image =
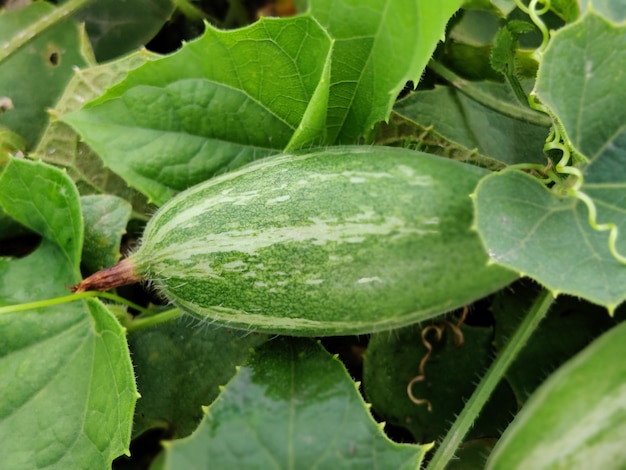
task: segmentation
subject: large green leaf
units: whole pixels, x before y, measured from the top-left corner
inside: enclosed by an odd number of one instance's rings
[[[581,190],[592,198],[597,209],[599,223],[613,222],[620,231],[616,250],[626,253],[626,139],[626,111],[621,104],[626,98],[626,92],[620,77],[626,66],[626,56],[620,52],[626,47],[626,27],[617,27],[594,13],[588,11],[580,20],[558,31],[553,37],[541,63],[536,89],[541,100],[561,124],[573,149],[588,162],[577,163],[585,179]],[[527,174],[508,172],[488,177],[479,184],[476,193],[476,226],[494,261],[531,277],[555,291],[573,294],[613,309],[625,299],[626,269],[608,249],[608,233],[593,230],[588,221],[589,211],[583,202],[570,196],[560,196],[560,185],[550,191],[537,180]]]
[[[209,409],[204,421],[191,437],[167,445],[164,468],[188,469],[221,468],[331,468],[335,469],[372,468],[417,469],[428,446],[422,446],[393,443],[381,433],[380,426],[374,421],[353,382],[339,361],[312,341],[278,338],[267,344],[252,355],[248,364],[240,368],[237,374]]]
[[[556,293],[566,293],[579,296],[613,310],[626,298],[626,268],[613,257],[608,248],[606,233],[593,230],[588,224],[586,207],[571,197],[558,197],[531,175],[512,170],[487,176],[478,185],[474,196],[476,224],[479,234],[487,246],[489,255],[494,262],[534,278]],[[622,231],[626,231],[626,220],[620,226]],[[619,246],[626,247],[626,241],[622,241]]]
[[[136,392],[133,373],[123,330],[113,316],[98,300],[91,300],[0,315],[0,441],[0,460],[4,467],[13,469],[54,467],[59,468],[110,468],[111,460],[128,450]],[[0,178],[0,203],[10,216],[42,234],[44,238],[36,251],[21,259],[0,259],[0,305],[11,305],[68,294],[65,286],[78,281],[78,264],[82,240],[82,225],[77,193],[70,179],[62,172],[46,165],[22,160],[12,160]]]
[[[136,397],[133,374],[122,328],[106,308],[97,300],[88,301],[12,314],[0,314],[0,334],[3,339],[0,349],[0,459],[4,467],[13,469],[44,468],[107,469],[114,458],[128,451],[133,408]],[[54,281],[35,274],[45,269],[46,277],[53,269],[52,259],[41,252],[38,265],[30,271],[28,281],[42,283]],[[6,274],[15,274],[16,270],[4,271],[0,276],[4,282]],[[1,302],[14,302],[11,298],[2,297]]]
[[[48,121],[46,109],[54,104],[71,77],[74,68],[86,65],[80,50],[80,35],[78,25],[68,18],[37,35],[24,46],[7,59],[0,63],[0,95],[5,101],[10,100],[11,105],[9,110],[0,113],[0,126],[5,126],[24,137],[29,147],[34,146]],[[33,22],[51,13],[54,7],[45,2],[36,2],[20,10],[0,11],[0,43],[4,43]]]
[[[331,40],[315,20],[309,17],[283,19],[264,19],[247,28],[226,32],[216,30],[209,26],[201,38],[187,44],[175,54],[146,64],[131,72],[125,80],[83,110],[67,115],[64,119],[75,127],[109,167],[159,205],[174,193],[219,173],[283,149],[310,145],[323,140],[328,91]]]
[[[487,468],[508,470],[517,469],[554,469],[558,468],[577,469],[597,468],[608,469],[624,468],[626,464],[626,448],[623,444],[626,433],[626,388],[624,378],[626,374],[626,361],[621,360],[626,353],[626,323],[609,331],[564,365],[537,390],[504,434],[491,455]]]
[[[329,143],[351,143],[378,122],[387,119],[395,98],[408,80],[418,81],[439,40],[443,39],[447,22],[452,15],[462,4],[462,0],[442,0],[435,2],[423,0],[317,0],[311,2],[310,13],[323,25],[334,40],[331,75],[331,84],[327,126]]]
[[[623,136],[626,119],[626,108],[620,104],[626,100],[626,89],[623,85],[623,71],[626,66],[626,56],[622,53],[626,46],[626,26],[619,27],[590,10],[577,22],[559,30],[552,38],[540,64],[536,86],[536,92],[540,99],[554,114],[562,125],[571,143],[576,150],[589,159],[597,158],[605,148]]]
[[[168,435],[178,438],[187,436],[194,431],[203,417],[202,407],[211,404],[219,394],[219,388],[227,383],[236,372],[235,367],[243,363],[252,348],[258,346],[267,340],[267,336],[220,327],[204,325],[199,326],[186,319],[175,322],[167,323],[151,328],[136,330],[129,335],[129,343],[141,398],[136,407],[133,430],[133,435],[138,435],[151,428],[167,428]]]

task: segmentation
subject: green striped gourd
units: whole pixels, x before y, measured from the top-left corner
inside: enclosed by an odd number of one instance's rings
[[[148,279],[173,303],[194,316],[239,328],[296,335],[333,335],[370,332],[410,324],[467,304],[506,285],[517,276],[499,267],[487,265],[488,257],[476,234],[470,230],[473,210],[469,196],[486,170],[410,150],[380,147],[338,147],[307,154],[270,157],[188,189],[165,204],[147,224],[141,247],[124,262],[126,280]],[[92,288],[87,280],[77,290]]]

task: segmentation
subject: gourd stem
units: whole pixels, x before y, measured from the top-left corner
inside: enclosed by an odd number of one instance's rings
[[[154,315],[150,315],[145,317],[141,316],[127,322],[126,322],[124,326],[129,333],[146,328],[155,326],[159,324],[168,322],[176,318],[180,317],[183,313],[180,309],[174,308]]]
[[[471,82],[460,77],[440,63],[432,60],[427,64],[430,69],[442,78],[449,82],[453,87],[473,100],[492,110],[504,115],[521,121],[540,126],[547,127],[551,126],[552,122],[549,116],[542,114],[533,109],[521,107],[496,98],[492,95],[482,90]]]
[[[529,338],[544,317],[554,301],[553,293],[544,288],[537,298],[534,303],[514,334],[499,355],[493,362],[470,398],[434,454],[426,468],[428,470],[444,470],[451,459],[487,401],[507,370]]]
[[[136,274],[135,267],[131,258],[126,258],[115,265],[97,272],[86,278],[76,285],[70,288],[71,292],[78,293],[94,290],[99,291],[106,291],[114,288],[136,283],[141,281],[142,277]]]

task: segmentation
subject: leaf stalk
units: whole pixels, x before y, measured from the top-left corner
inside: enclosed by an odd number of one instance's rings
[[[457,449],[501,379],[520,351],[546,314],[554,300],[553,294],[548,290],[544,288],[539,295],[507,344],[491,365],[456,420],[439,446],[426,468],[428,470],[444,470],[454,455]]]
[[[539,126],[548,127],[552,126],[552,121],[550,117],[540,113],[530,108],[524,108],[498,99],[482,90],[471,82],[460,77],[439,62],[431,60],[428,65],[430,69],[442,78],[449,82],[453,87],[473,100],[492,110],[508,117]]]

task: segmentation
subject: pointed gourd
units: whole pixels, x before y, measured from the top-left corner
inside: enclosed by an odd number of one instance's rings
[[[472,206],[469,196],[487,170],[410,150],[381,147],[335,147],[309,153],[269,157],[191,188],[168,201],[147,224],[140,248],[119,265],[85,280],[74,289],[111,288],[111,280],[123,279],[122,284],[148,278],[168,300],[193,316],[233,327],[265,332],[307,336],[356,334],[398,327],[426,319],[477,300],[514,280],[517,275],[500,267],[488,265],[488,257],[477,235],[472,230]],[[107,279],[104,287],[97,285],[100,279]]]

